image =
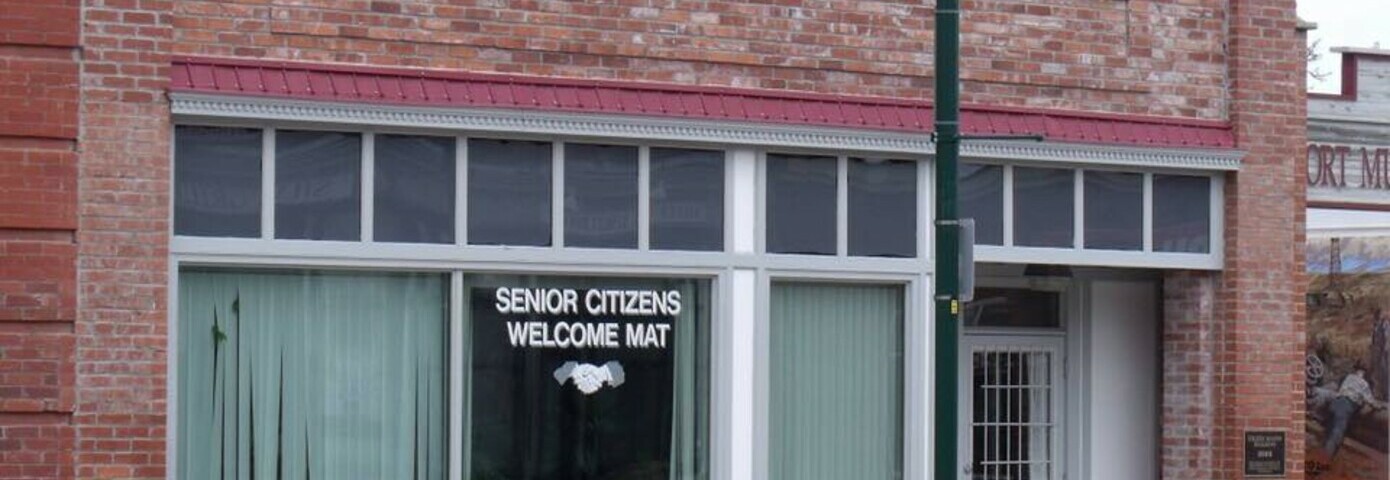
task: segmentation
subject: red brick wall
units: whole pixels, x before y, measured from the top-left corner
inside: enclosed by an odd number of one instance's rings
[[[1231,113],[1238,147],[1248,151],[1240,172],[1229,179],[1226,204],[1227,270],[1221,279],[1220,310],[1228,323],[1222,336],[1223,350],[1217,360],[1217,386],[1223,386],[1221,428],[1217,437],[1217,478],[1240,478],[1243,466],[1244,430],[1285,430],[1287,435],[1289,479],[1303,479],[1304,381],[1304,356],[1306,340],[1304,253],[1304,216],[1306,208],[1306,169],[1298,163],[1306,151],[1306,111],[1304,37],[1296,30],[1295,0],[1232,0],[1230,36],[1232,96]]]
[[[1160,467],[1165,480],[1185,480],[1212,479],[1216,467],[1213,437],[1217,423],[1217,407],[1220,391],[1216,383],[1216,360],[1222,347],[1218,341],[1219,317],[1217,299],[1217,275],[1201,272],[1174,272],[1164,276],[1163,285],[1163,307],[1162,342],[1163,362],[1161,410],[1162,435]]]
[[[169,146],[169,113],[165,96],[169,54],[236,56],[720,85],[929,99],[932,84],[931,3],[834,0],[822,2],[673,2],[661,10],[637,1],[512,1],[502,10],[489,1],[243,0],[81,0],[0,1],[0,478],[163,478],[166,459]],[[1242,428],[1283,428],[1289,431],[1291,468],[1301,467],[1301,310],[1302,181],[1294,160],[1304,140],[1301,45],[1293,33],[1293,0],[1093,1],[966,0],[963,33],[964,90],[966,102],[1231,120],[1250,158],[1228,186],[1228,270],[1222,275],[1182,273],[1169,276],[1165,296],[1164,478],[1238,478]]]
[[[75,152],[78,129],[78,10],[76,0],[33,1],[0,0],[0,479],[71,478],[75,440],[72,422],[76,394],[75,339],[73,332],[77,308],[75,228],[76,212],[77,156]]]
[[[797,2],[672,1],[668,2],[604,1],[405,1],[315,0],[268,4],[263,0],[179,1],[175,13],[175,54],[239,56],[637,80],[921,98],[931,98],[933,10],[928,2],[847,1]],[[967,0],[962,28],[964,101],[1213,119],[1225,119],[1225,58],[1222,54],[1224,1]]]
[[[79,179],[78,284],[81,291],[77,326],[78,390],[75,424],[78,438],[76,472],[78,478],[164,479],[166,462],[168,257],[170,175],[169,110],[164,94],[167,85],[173,0],[84,0],[80,175]]]
[[[1240,171],[1228,176],[1226,190],[1226,270],[1220,274],[1172,273],[1165,280],[1165,367],[1177,369],[1164,372],[1164,479],[1243,479],[1244,431],[1277,429],[1286,432],[1288,479],[1303,479],[1305,404],[1303,358],[1306,342],[1304,244],[1306,170],[1297,163],[1306,145],[1306,113],[1304,36],[1297,32],[1294,0],[1234,0],[1230,17],[1231,116],[1238,147],[1248,152]]]

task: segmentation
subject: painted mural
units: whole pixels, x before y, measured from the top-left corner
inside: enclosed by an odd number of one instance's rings
[[[1311,480],[1383,480],[1390,477],[1390,396],[1390,237],[1309,239],[1307,261],[1310,280],[1307,312],[1309,324],[1306,358],[1307,406],[1306,439],[1307,477]]]

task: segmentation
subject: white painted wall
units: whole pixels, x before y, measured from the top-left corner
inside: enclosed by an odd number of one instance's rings
[[[1095,280],[1090,287],[1090,353],[1088,363],[1090,371],[1089,427],[1089,479],[1157,480],[1157,466],[1159,433],[1158,376],[1161,372],[1157,287],[1148,281]]]
[[[1390,212],[1382,211],[1322,209],[1309,208],[1307,212],[1307,234],[1309,238],[1385,236],[1390,236]]]

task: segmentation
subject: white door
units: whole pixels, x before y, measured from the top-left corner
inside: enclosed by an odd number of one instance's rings
[[[1062,430],[1064,406],[1064,342],[1062,336],[993,334],[989,335],[963,335],[961,344],[960,375],[960,451],[961,480],[1059,480],[1063,478],[1064,438]]]

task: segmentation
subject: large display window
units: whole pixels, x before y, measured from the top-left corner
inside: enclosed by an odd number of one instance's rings
[[[683,279],[574,277],[221,268],[186,268],[179,272],[178,341],[178,478],[384,478],[445,479],[453,468],[469,479],[698,480],[708,478],[710,280]],[[458,414],[461,427],[451,432],[451,417]]]
[[[901,286],[779,282],[771,286],[769,402],[769,478],[781,480],[856,479],[890,480],[903,478],[904,386],[904,298]]]
[[[178,318],[178,437],[181,441],[177,478],[368,478],[443,479],[448,471],[447,276],[439,274],[245,270],[237,269],[187,269],[180,272]]]
[[[466,368],[470,386],[467,479],[706,479],[706,444],[708,421],[709,282],[693,280],[483,275],[466,277],[468,322],[471,327],[470,363]]]

